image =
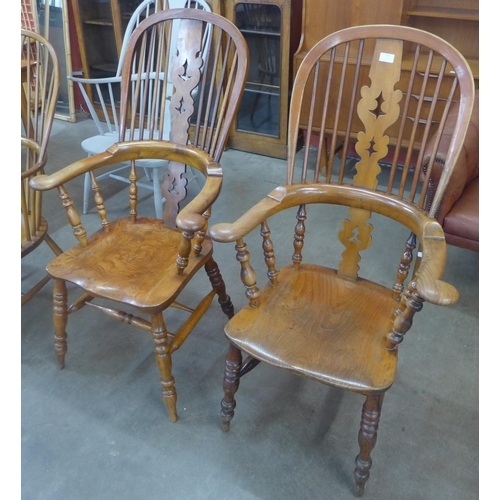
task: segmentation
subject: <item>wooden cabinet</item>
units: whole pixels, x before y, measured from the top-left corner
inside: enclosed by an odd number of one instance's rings
[[[319,41],[329,34],[351,26],[370,24],[391,24],[412,26],[435,34],[446,40],[457,48],[467,59],[473,73],[477,88],[479,84],[479,0],[379,0],[375,2],[371,0],[304,0],[302,19],[302,37],[300,46],[294,57],[294,76],[306,53]],[[408,64],[403,59],[403,70],[410,68],[414,55],[411,46],[405,46],[406,52],[404,56]],[[443,83],[443,90],[449,88],[454,75],[446,72]],[[307,125],[307,114],[301,117],[301,128],[305,129]],[[409,72],[404,72],[401,79],[401,89],[409,76]],[[391,141],[397,132],[388,130]],[[347,78],[354,79],[353,72],[348,70]],[[306,91],[305,102],[311,99],[310,92]],[[371,45],[367,44],[365,50],[370,50]],[[361,70],[362,76],[365,69],[362,64]],[[431,84],[426,92],[432,92]],[[422,128],[426,122],[422,121]],[[408,134],[412,130],[408,127]]]
[[[142,0],[71,0],[75,19],[75,23],[84,77],[89,78],[97,78],[115,75],[122,44],[123,33],[133,12]]]
[[[467,58],[477,83],[479,79],[479,0],[379,0],[375,2],[371,0],[303,0],[303,7],[301,44],[294,59],[294,75],[305,54],[320,40],[331,33],[352,26],[368,24],[392,24],[412,26],[438,35],[453,45]]]
[[[237,116],[229,137],[228,146],[232,148],[279,158],[287,158],[287,129],[289,101],[291,92],[293,55],[299,44],[301,23],[302,0],[221,0],[214,9],[235,24],[243,34],[249,47],[250,65],[248,80]]]
[[[415,27],[435,34],[446,40],[459,50],[468,61],[478,86],[479,78],[479,0],[413,0],[404,14],[401,24]]]

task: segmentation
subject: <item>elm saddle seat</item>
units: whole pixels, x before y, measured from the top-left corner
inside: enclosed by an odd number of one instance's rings
[[[443,306],[454,304],[458,299],[457,289],[441,280],[446,264],[446,243],[442,228],[434,217],[462,147],[474,101],[473,77],[465,58],[445,41],[429,33],[403,26],[375,25],[344,29],[325,38],[307,53],[295,77],[290,107],[287,176],[285,184],[277,188],[233,223],[219,223],[208,229],[213,241],[235,243],[245,294],[249,301],[224,328],[230,344],[224,373],[221,409],[222,429],[227,432],[234,414],[240,379],[263,362],[320,382],[364,395],[359,434],[359,453],[355,460],[355,495],[362,496],[370,472],[384,395],[395,380],[399,346],[411,326],[414,314],[422,309],[424,301]],[[444,157],[446,166],[437,183],[432,185],[433,201],[429,207],[431,166],[420,181],[427,141],[436,133],[438,142],[453,100],[459,102],[458,113]],[[291,264],[277,270],[280,255],[270,230],[272,217],[293,207],[296,220],[290,227]],[[260,291],[245,237],[259,227],[268,282]],[[320,238],[324,248],[321,265],[307,262],[309,238]],[[331,144],[323,176],[322,157],[310,142],[314,133],[321,144]],[[353,171],[348,168],[347,144],[354,139],[359,158]],[[296,154],[299,129],[306,122],[304,153]],[[278,242],[287,227],[280,218]],[[336,241],[331,227],[337,222],[340,230]],[[428,165],[433,166],[437,151],[432,150]],[[337,269],[327,266],[339,254]],[[391,219],[378,227],[381,216]],[[318,211],[314,204],[323,204],[319,219]],[[354,78],[345,78],[348,71]]]
[[[437,219],[443,227],[447,243],[459,247],[479,252],[479,89],[476,89],[476,93],[473,111],[463,146],[457,161],[455,169],[442,199],[437,215]],[[458,112],[458,104],[454,102],[449,114],[438,150],[437,158],[432,172],[431,183],[437,184],[442,171],[447,144],[449,143]],[[427,149],[429,155],[433,144],[431,143]]]
[[[130,37],[123,64],[121,88],[121,107],[118,142],[105,151],[81,160],[50,175],[41,175],[31,181],[31,187],[42,191],[57,188],[78,244],[58,257],[47,266],[48,273],[54,278],[53,313],[55,329],[54,344],[59,367],[65,366],[68,316],[86,306],[94,307],[110,317],[152,334],[156,360],[160,373],[163,398],[171,421],[177,421],[175,381],[172,372],[172,354],[180,347],[206,311],[216,294],[223,311],[229,318],[233,315],[233,306],[213,255],[212,241],[205,236],[212,205],[216,201],[222,185],[222,171],[219,162],[244,89],[248,68],[248,50],[244,38],[232,23],[218,15],[199,9],[167,9],[153,14],[139,24]],[[139,216],[141,193],[137,185],[137,161],[160,160],[168,162],[168,172],[163,179],[162,192],[166,199],[162,219]],[[98,170],[124,162],[129,166],[129,216],[111,220],[112,211],[107,209],[97,179]],[[89,173],[101,229],[89,236],[65,186],[71,179]],[[178,298],[191,279],[202,267],[207,273],[211,286],[209,291],[194,307],[180,302]],[[185,166],[195,168],[206,179],[202,189],[179,213],[181,203],[186,197]],[[162,118],[166,115],[166,105],[171,109],[171,142],[149,139],[148,131],[158,126],[160,138],[164,122],[156,119],[158,110]],[[163,312],[172,306],[188,317],[176,332],[168,331]],[[67,281],[79,285],[84,293],[68,304]],[[200,51],[206,33],[210,33],[210,50]],[[173,40],[165,34],[171,33],[173,22],[178,25],[178,38]],[[170,43],[177,43],[176,55],[172,61]],[[193,98],[194,87],[201,97],[195,102]],[[124,141],[128,130],[135,141]],[[172,81],[174,94],[168,93]],[[171,79],[164,77],[169,69]],[[186,145],[189,133],[191,145]],[[185,298],[193,300],[186,292]]]

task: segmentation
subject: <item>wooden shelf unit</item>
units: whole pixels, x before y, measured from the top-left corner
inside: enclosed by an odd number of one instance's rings
[[[479,0],[380,0],[376,2],[369,0],[304,0],[302,16],[302,33],[301,44],[294,56],[293,69],[294,77],[306,53],[319,41],[329,34],[351,26],[371,24],[391,24],[412,26],[438,35],[456,47],[468,61],[475,79],[476,88],[479,87]],[[412,46],[407,46],[403,61],[403,72],[410,67],[410,61],[413,57]],[[453,74],[447,71],[443,85],[445,89]],[[301,121],[306,129],[307,116],[301,116]],[[367,43],[365,49],[369,53],[371,45]],[[433,63],[436,67],[441,63],[437,59]],[[304,100],[310,100],[307,90]],[[327,63],[325,59],[324,64],[326,70]],[[339,130],[339,135],[345,133]],[[406,75],[402,74],[403,81]]]
[[[111,76],[115,74],[122,44],[123,34],[130,18],[136,7],[140,4],[142,0],[71,0],[75,19],[75,23],[82,64],[83,73],[86,78],[94,78],[104,76]]]

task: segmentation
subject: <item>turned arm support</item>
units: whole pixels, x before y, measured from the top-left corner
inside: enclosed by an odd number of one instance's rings
[[[393,219],[404,225],[414,232],[421,243],[422,259],[415,278],[417,292],[424,300],[439,305],[450,305],[456,302],[459,296],[455,288],[441,280],[446,261],[446,244],[443,231],[438,222],[428,217],[425,212],[408,203],[385,193],[372,191],[357,187],[322,184],[294,184],[296,185],[278,187],[265,198],[255,205],[234,223],[225,223],[214,225],[208,233],[215,242],[234,242],[240,240],[264,221],[280,211],[303,204],[322,203],[345,205],[372,211]]]

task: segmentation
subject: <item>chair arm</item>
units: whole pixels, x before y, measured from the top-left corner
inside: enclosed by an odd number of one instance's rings
[[[226,243],[240,240],[265,220],[279,211],[304,203],[331,203],[356,207],[373,211],[392,218],[405,225],[416,234],[420,241],[423,255],[415,279],[417,292],[425,300],[436,305],[450,305],[458,302],[459,294],[453,286],[441,281],[446,262],[446,243],[443,231],[439,223],[429,217],[422,211],[416,210],[399,200],[383,194],[352,187],[321,184],[312,184],[308,185],[295,185],[277,188],[233,223],[220,223],[213,226],[208,231],[210,236],[214,241]]]
[[[422,259],[416,272],[414,280],[417,292],[425,301],[438,305],[444,306],[451,305],[457,302],[459,298],[459,293],[453,286],[440,280],[445,270],[447,248],[443,231],[439,223],[435,221],[429,221],[424,227],[420,239],[421,243]]]
[[[195,147],[176,144],[165,141],[130,141],[115,144],[104,152],[78,161],[50,175],[39,175],[30,181],[30,185],[34,190],[46,191],[57,187],[83,174],[99,168],[122,162],[145,159],[159,159],[172,161],[189,165],[201,171],[205,176],[209,176],[214,169],[212,157]]]
[[[22,172],[21,177],[22,180],[34,176],[38,172],[43,169],[46,163],[47,159],[45,153],[44,157],[38,159],[35,165],[29,169]],[[38,155],[40,155],[41,150],[41,146],[33,140],[23,137],[21,137],[21,147],[27,147]]]
[[[192,232],[200,231],[206,229],[207,220],[203,215],[206,211],[216,200],[220,192],[222,185],[222,169],[218,163],[212,162],[207,169],[207,176],[206,181],[200,192],[196,196],[185,208],[181,210],[176,219],[176,226],[183,231]]]
[[[222,223],[214,225],[208,232],[214,241],[225,242],[233,242],[243,237],[258,226],[262,222],[271,216],[283,210],[302,204],[324,203],[348,206],[376,212],[380,214],[393,219],[403,224],[420,237],[425,223],[431,221],[425,212],[398,198],[384,193],[346,185],[313,183],[309,184],[297,184],[278,187],[250,209],[234,223]]]

